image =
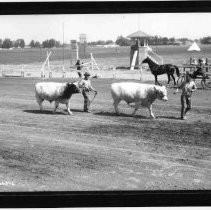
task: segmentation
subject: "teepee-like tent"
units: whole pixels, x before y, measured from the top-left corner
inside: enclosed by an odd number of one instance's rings
[[[196,43],[195,41],[188,49],[188,51],[201,51],[201,50],[197,44]]]
[[[199,62],[196,60],[199,60],[195,58],[196,54],[199,54],[197,53],[201,51],[201,50],[195,41],[194,41],[192,45],[189,47],[187,51],[191,52],[190,63],[191,64],[196,64]]]

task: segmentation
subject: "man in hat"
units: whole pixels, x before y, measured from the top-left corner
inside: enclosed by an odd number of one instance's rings
[[[186,72],[186,74],[185,81],[181,84],[180,89],[182,89],[181,100],[181,119],[184,120],[186,119],[186,114],[191,108],[191,100],[192,92],[193,92],[197,89],[196,85],[194,81],[191,81],[191,77],[189,72]],[[185,101],[187,106],[185,110]],[[175,92],[174,92],[175,94],[177,93]]]
[[[87,72],[85,72],[84,76],[84,80],[83,78],[79,83],[79,87],[82,88],[82,92],[84,99],[84,112],[90,112],[88,113],[92,112],[90,110],[90,105],[89,92],[91,91],[95,92],[96,95],[97,93],[97,91],[92,87],[90,79],[89,80],[90,74]]]

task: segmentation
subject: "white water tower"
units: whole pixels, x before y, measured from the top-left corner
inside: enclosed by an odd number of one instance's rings
[[[86,54],[87,37],[87,35],[83,33],[84,34],[80,34],[79,37],[79,41],[82,48],[84,58]]]

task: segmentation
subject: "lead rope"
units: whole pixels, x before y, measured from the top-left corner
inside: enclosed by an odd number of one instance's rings
[[[95,93],[92,100],[91,99],[90,104],[92,103],[95,98],[97,94],[97,92],[95,92]]]

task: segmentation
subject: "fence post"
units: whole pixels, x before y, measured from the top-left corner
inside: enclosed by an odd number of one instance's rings
[[[22,64],[21,75],[21,77],[24,77],[24,68]]]
[[[2,65],[2,70],[1,68],[2,73],[2,77],[6,76],[5,75],[4,69],[4,65]]]
[[[144,80],[143,79],[143,73],[142,75],[143,71],[142,65],[140,65],[140,81]]]
[[[63,72],[63,77],[64,79],[66,75],[64,74],[66,74],[65,69],[63,64],[62,68]]]
[[[50,70],[49,74],[49,78],[52,78],[52,72]]]

